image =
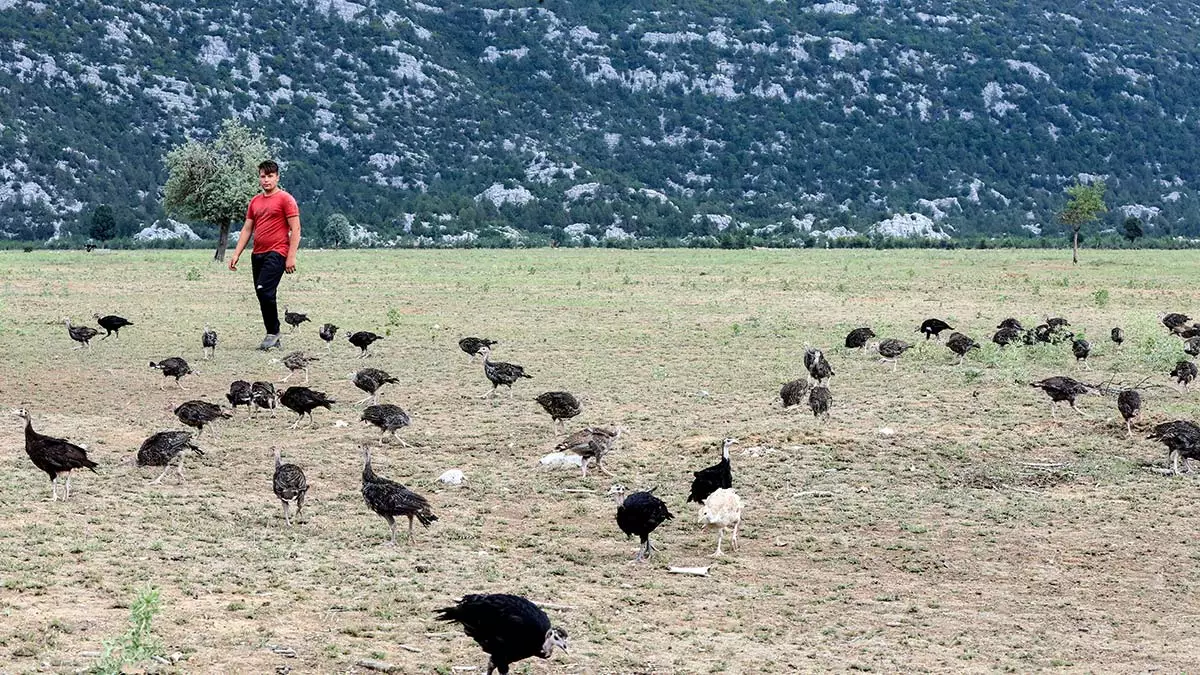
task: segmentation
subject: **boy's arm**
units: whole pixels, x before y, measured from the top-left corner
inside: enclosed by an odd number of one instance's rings
[[[301,227],[299,215],[295,215],[287,217],[287,223],[289,231],[289,248],[285,263],[285,272],[289,274],[295,272],[297,261],[297,253],[301,235]]]
[[[248,217],[245,221],[239,237],[239,239],[229,263],[229,269],[233,271],[237,271],[237,264],[240,256],[244,249],[247,245],[254,228],[254,224],[252,219]]]

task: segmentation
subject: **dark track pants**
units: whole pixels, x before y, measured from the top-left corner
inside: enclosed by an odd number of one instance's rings
[[[259,301],[264,325],[268,334],[280,334],[280,324],[276,300],[276,290],[285,270],[286,257],[277,252],[270,251],[263,253],[250,255],[256,294]]]

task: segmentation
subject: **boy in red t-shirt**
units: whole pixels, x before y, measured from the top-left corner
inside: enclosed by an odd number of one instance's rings
[[[266,350],[275,347],[281,348],[280,325],[276,300],[276,289],[284,273],[290,274],[295,271],[301,228],[297,203],[291,195],[278,187],[279,168],[276,162],[268,160],[258,165],[261,193],[250,200],[245,221],[236,247],[229,264],[229,269],[236,271],[239,258],[253,234],[254,242],[251,258],[253,278],[267,334],[258,349]]]

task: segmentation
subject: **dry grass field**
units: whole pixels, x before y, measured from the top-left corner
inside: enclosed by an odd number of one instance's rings
[[[433,621],[432,611],[469,592],[510,592],[563,607],[547,613],[572,636],[571,652],[517,664],[515,673],[755,673],[808,671],[941,672],[1182,672],[1195,669],[1200,602],[1195,478],[1161,475],[1166,451],[1143,437],[1153,422],[1196,417],[1196,398],[1168,389],[1166,373],[1183,352],[1157,321],[1168,310],[1200,315],[1194,252],[1085,252],[1077,269],[1064,251],[642,251],[560,250],[302,252],[300,273],[284,280],[280,300],[315,320],[285,338],[285,347],[318,354],[311,383],[340,402],[294,431],[290,411],[249,419],[244,410],[199,439],[206,456],[186,460],[186,482],[120,464],[154,431],[181,427],[168,407],[197,396],[220,403],[232,379],[280,379],[286,372],[255,348],[262,335],[248,272],[228,273],[199,252],[0,252],[0,661],[2,673],[87,671],[104,643],[126,632],[132,600],[146,587],[160,588],[162,604],[153,626],[168,662],[130,665],[125,672],[360,673],[359,659],[383,660],[408,673],[454,673],[487,660],[462,630]],[[381,397],[411,412],[410,449],[389,443],[373,451],[375,470],[426,495],[441,519],[410,544],[386,545],[387,526],[360,498],[360,445],[379,439],[350,404],[362,396],[346,376],[364,363],[342,335],[327,354],[316,330],[324,322],[387,334],[366,362],[400,377]],[[630,430],[604,464],[631,490],[654,487],[676,515],[654,537],[660,551],[647,563],[631,564],[637,545],[618,532],[606,475],[537,467],[555,443],[550,421],[532,398],[554,388],[586,395],[585,412],[569,426],[622,424]],[[695,505],[684,504],[692,471],[715,463],[723,436],[741,438],[733,453],[734,486],[746,502],[740,551],[712,560],[716,535],[697,530]],[[960,367],[943,344],[924,343],[903,357],[896,371],[840,346],[849,329],[868,324],[880,335],[917,341],[916,324],[935,315],[987,345]],[[1112,398],[1081,398],[1086,419],[1065,409],[1052,421],[1046,396],[1026,383],[1058,373],[1130,386],[1148,376],[1141,432],[1128,439]],[[50,503],[48,480],[25,456],[18,406],[30,409],[36,430],[87,445],[101,472],[76,474],[70,501]],[[801,376],[804,343],[824,347],[834,368],[832,417],[826,422],[772,404],[781,382]],[[1030,326],[1063,315],[1094,343],[1093,372],[1081,371],[1067,345],[999,349],[989,341],[999,320],[1014,315]],[[501,340],[493,358],[522,364],[534,376],[492,402],[478,398],[490,385],[455,343],[468,334]],[[306,470],[311,488],[302,523],[288,530],[270,487],[273,444]],[[136,324],[91,349],[72,351],[62,318],[93,325],[93,312],[122,314]],[[164,392],[147,362],[181,354],[201,373]],[[207,322],[222,336],[214,361],[201,361],[200,331]],[[668,574],[667,567],[712,564],[708,578]],[[468,475],[462,487],[441,486],[435,478],[451,467]],[[1107,338],[1116,324],[1129,334],[1120,351]]]

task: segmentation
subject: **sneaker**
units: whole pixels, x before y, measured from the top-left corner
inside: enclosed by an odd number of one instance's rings
[[[272,348],[282,348],[282,342],[279,334],[267,334],[258,348],[259,350],[266,351]]]

